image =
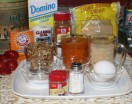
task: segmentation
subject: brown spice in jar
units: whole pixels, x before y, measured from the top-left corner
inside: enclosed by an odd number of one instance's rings
[[[54,14],[54,22],[55,20],[54,25],[54,31],[53,38],[56,45],[56,53],[59,55],[61,55],[61,47],[60,43],[61,41],[61,37],[64,36],[68,35],[68,37],[71,33],[72,29],[71,29],[70,14],[69,12],[57,12],[55,13]]]
[[[70,17],[70,13],[68,12],[57,12],[55,13],[54,14],[54,22],[55,20],[54,25],[54,41],[59,43],[61,40],[61,36],[66,35],[71,33],[71,26]]]

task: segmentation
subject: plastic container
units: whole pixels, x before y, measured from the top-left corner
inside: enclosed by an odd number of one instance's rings
[[[38,42],[47,43],[51,44],[52,42],[52,27],[50,26],[44,25],[40,26],[42,25],[38,26],[40,25],[36,26],[34,26],[32,27],[34,39],[34,42]]]
[[[68,35],[72,34],[71,33],[71,26],[70,17],[70,13],[68,12],[58,12],[54,13],[54,35],[53,33],[54,40],[55,44],[56,42],[57,47],[56,51],[58,52],[56,53],[60,55],[61,53],[61,49],[60,44],[61,40],[61,36]]]
[[[126,5],[124,9],[124,25],[132,25],[132,1],[130,0],[128,0],[126,3]]]
[[[63,96],[67,94],[68,90],[68,85],[67,81],[68,75],[66,71],[62,70],[53,70],[55,71],[51,71],[49,75],[49,94],[55,96]]]

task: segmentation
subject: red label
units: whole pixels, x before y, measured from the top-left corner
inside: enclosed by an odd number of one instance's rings
[[[69,28],[57,28],[57,34],[66,34],[71,30]]]
[[[36,31],[36,35],[45,36],[49,36],[46,34],[51,34],[51,31],[49,30],[45,30],[43,31]]]
[[[16,39],[16,43],[21,46],[23,46],[27,44],[29,40],[29,38],[27,34],[19,34]]]
[[[67,83],[65,82],[63,83],[58,83],[60,84],[56,83],[50,83],[49,85],[50,89],[62,88],[63,87],[67,85]]]
[[[132,22],[132,15],[128,15],[127,18],[127,22]]]

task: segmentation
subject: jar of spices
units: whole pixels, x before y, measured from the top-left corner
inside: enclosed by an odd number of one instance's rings
[[[60,44],[61,40],[61,36],[68,35],[70,35],[72,30],[71,27],[70,17],[70,13],[68,12],[58,12],[54,13],[54,35],[53,33],[54,43],[55,41],[57,48],[56,46],[56,51],[58,55],[61,55],[61,45]]]
[[[72,63],[71,68],[69,75],[69,93],[72,94],[82,94],[84,91],[84,76],[82,68],[82,64],[77,62],[73,62],[75,63]]]
[[[63,96],[67,94],[68,90],[68,86],[67,81],[68,75],[67,71],[61,70],[53,70],[55,71],[51,71],[49,75],[49,94],[53,96]]]
[[[124,25],[130,25],[131,27],[132,23],[132,0],[127,0],[124,10]]]

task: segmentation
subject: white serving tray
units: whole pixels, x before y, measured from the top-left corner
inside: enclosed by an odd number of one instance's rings
[[[25,62],[26,61],[22,61],[18,67],[14,74],[14,76],[12,84],[12,89],[13,93],[15,93],[17,95],[30,98],[33,97],[38,98],[42,98],[59,99],[67,99],[84,98],[96,97],[98,98],[102,97],[115,96],[123,95],[128,93],[132,91],[132,83],[131,79],[126,70],[124,70],[121,77],[116,86],[108,89],[104,89],[94,88],[90,87],[89,81],[88,80],[86,76],[85,79],[85,89],[84,94],[80,95],[75,95],[59,96],[60,97],[56,96],[50,96],[49,93],[49,89],[48,87],[42,88],[34,88],[28,85],[24,78],[23,73],[22,75],[21,67]]]

